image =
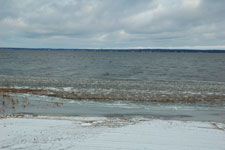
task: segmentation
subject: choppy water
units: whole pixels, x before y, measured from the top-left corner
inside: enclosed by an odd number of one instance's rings
[[[111,114],[159,114],[163,109],[165,114],[169,114],[170,110],[179,110],[178,116],[184,112],[186,107],[193,107],[189,112],[193,109],[200,110],[205,110],[205,108],[213,108],[213,114],[224,114],[225,100],[225,53],[181,53],[121,52],[90,52],[68,51],[44,51],[15,50],[7,51],[0,51],[0,88],[5,92],[17,93],[14,97],[18,97],[22,94],[32,94],[26,97],[47,96],[52,101],[59,99],[65,103],[76,100],[89,100],[82,104],[87,112],[90,103],[95,105],[91,105],[92,111],[86,114],[102,114],[107,115],[107,109]],[[137,106],[137,108],[127,109],[123,108],[124,105],[129,106]],[[27,111],[19,109],[15,112],[23,112],[32,113],[32,110]],[[70,115],[78,115],[82,114],[82,109],[79,113],[70,112]],[[36,106],[37,98],[30,98]],[[28,91],[28,89],[38,89],[42,91]],[[114,106],[110,110],[107,105]],[[41,100],[46,101],[46,98],[38,98]],[[152,111],[157,109],[161,109],[154,112]],[[220,115],[221,120],[225,119]],[[119,103],[121,105],[114,105]]]
[[[183,81],[191,80],[198,81],[206,81],[225,82],[225,53],[151,53],[145,52],[141,53],[129,52],[87,52],[65,51],[0,51],[0,74],[3,75],[17,76],[36,77],[57,77],[65,79],[71,78],[72,79],[114,79],[147,80],[161,80],[172,81],[176,80]]]

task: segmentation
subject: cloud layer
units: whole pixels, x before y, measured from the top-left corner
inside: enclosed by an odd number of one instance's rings
[[[30,47],[69,48],[188,48],[225,49],[225,20],[224,16],[225,12],[225,0],[220,0],[213,1],[211,0],[161,0],[121,0],[117,1],[113,0],[48,0],[25,0],[21,1],[17,0],[0,0],[0,47]]]

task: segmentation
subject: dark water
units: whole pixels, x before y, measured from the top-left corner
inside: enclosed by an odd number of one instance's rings
[[[66,115],[107,115],[111,116],[116,115],[136,115],[173,118],[193,118],[191,120],[206,120],[225,121],[224,111],[225,105],[225,53],[183,53],[119,52],[90,52],[68,51],[55,51],[3,50],[0,53],[0,87],[3,89],[42,89],[41,93],[29,92],[10,93],[15,98],[28,100],[31,105],[25,109],[21,106],[16,109],[4,109],[4,112],[13,113],[24,113]],[[53,104],[55,101],[64,103],[62,106],[55,108]],[[46,104],[50,104],[48,108],[44,107]],[[6,99],[2,94],[2,99]]]
[[[201,81],[206,81],[225,82],[225,53],[151,53],[145,52],[141,53],[133,52],[87,52],[65,51],[23,51],[0,51],[0,75],[43,77],[57,77],[61,78],[84,79],[124,79],[147,80],[164,80],[168,81],[179,80],[184,81],[188,80]]]

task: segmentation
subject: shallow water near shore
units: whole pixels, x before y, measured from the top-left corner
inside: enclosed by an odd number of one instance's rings
[[[143,102],[117,101],[102,101],[80,100],[73,100],[51,97],[35,95],[27,94],[11,94],[14,98],[18,100],[18,104],[13,105],[8,102],[7,106],[1,106],[2,112],[0,113],[7,114],[27,114],[35,116],[41,115],[54,116],[85,116],[94,117],[98,116],[107,117],[125,117],[127,118],[142,117],[154,119],[168,119],[190,121],[208,121],[225,122],[225,112],[223,106],[214,106],[206,104],[185,104],[163,103]]]

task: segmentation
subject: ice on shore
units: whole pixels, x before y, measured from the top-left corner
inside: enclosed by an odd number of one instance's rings
[[[55,149],[71,149],[88,150],[86,149],[99,150],[112,150],[116,149],[125,150],[140,150],[144,149],[159,150],[190,150],[224,150],[225,146],[225,133],[224,129],[225,127],[224,123],[206,122],[196,122],[190,121],[186,122],[182,121],[162,120],[149,120],[151,119],[144,120],[140,118],[138,119],[115,118],[97,117],[40,117],[32,118],[8,118],[0,119],[0,150],[19,149]]]

